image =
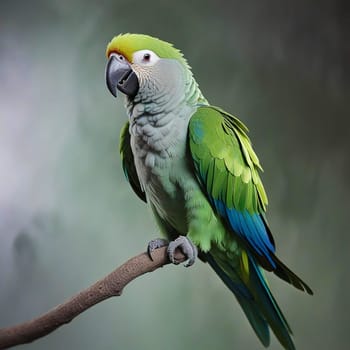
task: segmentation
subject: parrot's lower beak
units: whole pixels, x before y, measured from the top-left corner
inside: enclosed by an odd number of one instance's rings
[[[106,83],[109,90],[115,98],[117,95],[117,89],[131,98],[135,97],[139,89],[139,84],[138,79],[135,73],[132,69],[130,65],[125,59],[121,60],[117,55],[111,55],[108,61],[106,68]]]

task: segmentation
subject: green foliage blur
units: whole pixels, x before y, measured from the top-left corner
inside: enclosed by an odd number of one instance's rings
[[[119,131],[126,119],[122,98],[113,99],[106,88],[104,79],[105,47],[114,35],[123,32],[137,32],[153,35],[173,43],[184,52],[207,99],[237,116],[248,125],[253,143],[265,170],[263,179],[270,201],[268,218],[275,236],[279,256],[313,288],[316,296],[308,297],[270,276],[272,289],[294,332],[297,349],[346,349],[349,329],[349,255],[350,237],[348,233],[350,128],[349,121],[349,52],[347,11],[349,7],[345,1],[215,1],[161,1],[111,0],[91,1],[45,0],[20,1],[0,0],[0,327],[29,319],[47,310],[103,276],[130,257],[144,250],[148,241],[159,236],[150,212],[134,194],[124,178],[118,152]],[[87,349],[153,349],[261,349],[260,344],[234,298],[208,267],[199,262],[189,269],[171,266],[142,277],[126,288],[122,297],[102,303],[51,335],[25,347],[32,350]],[[281,349],[273,335],[271,349]]]

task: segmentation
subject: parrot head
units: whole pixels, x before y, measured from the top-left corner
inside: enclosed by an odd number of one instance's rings
[[[152,96],[159,96],[174,95],[179,88],[183,90],[186,84],[186,78],[192,75],[187,62],[180,51],[174,48],[172,44],[150,36],[141,34],[120,34],[112,39],[109,43],[106,50],[106,54],[108,61],[106,68],[106,82],[109,90],[116,98],[118,90],[131,99],[138,95],[142,98],[146,99]]]

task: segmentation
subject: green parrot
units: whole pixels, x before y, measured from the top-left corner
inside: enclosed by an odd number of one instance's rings
[[[313,295],[313,291],[276,256],[274,240],[265,216],[268,199],[258,172],[263,169],[247,135],[248,129],[240,120],[218,107],[212,106],[202,94],[187,62],[182,53],[171,44],[151,36],[139,34],[122,34],[113,38],[107,47],[106,83],[109,90],[116,98],[118,90],[124,94],[128,120],[121,131],[120,149],[123,171],[132,188],[139,198],[150,206],[161,232],[170,242],[164,239],[153,239],[148,246],[149,255],[155,249],[168,244],[168,257],[174,264],[178,263],[174,256],[175,249],[180,248],[187,258],[186,266],[191,266],[198,257],[209,264],[235,296],[256,334],[265,347],[270,343],[269,326],[284,348],[290,350],[295,349],[291,336],[291,329],[271,292],[263,270],[269,271],[301,290]]]

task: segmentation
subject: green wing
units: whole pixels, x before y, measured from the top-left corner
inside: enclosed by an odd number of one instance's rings
[[[134,157],[131,149],[130,140],[129,125],[128,121],[121,130],[120,137],[120,145],[119,150],[121,157],[122,162],[122,166],[124,173],[132,188],[139,198],[145,202],[147,202],[145,193],[142,189],[141,185],[139,181],[134,162]]]
[[[312,294],[312,290],[295,274],[275,256],[275,246],[273,238],[265,219],[265,212],[267,204],[267,197],[258,172],[262,169],[254,152],[247,134],[248,130],[243,123],[233,116],[216,107],[200,107],[192,117],[189,124],[189,146],[197,177],[202,185],[203,189],[216,212],[223,218],[233,234],[239,237],[245,244],[248,249],[248,253],[254,255],[261,266],[268,270],[272,270],[279,277],[298,288]]]
[[[273,256],[275,251],[274,241],[265,220],[264,215],[268,201],[264,188],[258,173],[262,168],[247,135],[247,128],[243,123],[233,116],[216,107],[203,106],[199,108],[190,120],[189,129],[189,145],[197,176],[212,205],[218,214],[223,217],[233,232],[237,235],[250,247],[252,252],[258,257],[261,264],[270,270],[276,267]]]

